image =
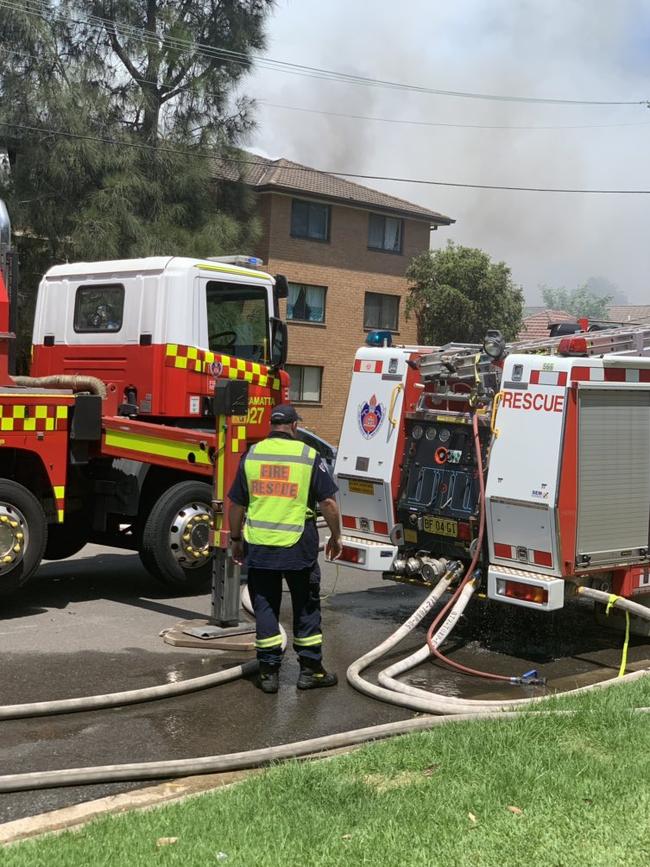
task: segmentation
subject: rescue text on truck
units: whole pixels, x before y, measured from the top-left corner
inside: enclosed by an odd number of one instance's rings
[[[357,351],[335,469],[345,536],[342,561],[357,568],[378,569],[394,580],[435,585],[450,561],[473,562],[489,599],[544,611],[556,610],[578,591],[599,590],[650,606],[650,327],[614,328],[507,347],[498,333],[489,332],[484,345],[452,344],[442,347],[391,346],[388,338]],[[633,627],[647,633],[647,622],[632,618]]]
[[[12,377],[9,372],[10,306],[5,280],[0,275],[0,594],[24,585],[43,559],[61,559],[76,553],[89,541],[138,551],[145,567],[160,580],[183,587],[206,587],[211,577],[212,509],[244,449],[268,434],[271,407],[288,399],[288,377],[283,368],[287,350],[285,325],[279,318],[279,299],[287,296],[287,280],[258,271],[259,260],[236,256],[223,260],[162,257],[61,265],[51,268],[40,282],[35,313],[31,377]],[[4,204],[0,210],[3,274],[11,276],[10,227]]]

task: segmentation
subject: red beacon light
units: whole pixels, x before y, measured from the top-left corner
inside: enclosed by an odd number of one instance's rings
[[[561,339],[558,346],[558,354],[564,356],[588,356],[588,349],[587,338],[572,336]]]

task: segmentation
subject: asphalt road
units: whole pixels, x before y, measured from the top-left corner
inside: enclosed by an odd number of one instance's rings
[[[323,576],[325,655],[326,666],[340,673],[338,688],[302,693],[295,689],[298,668],[290,650],[283,668],[280,694],[263,696],[250,681],[241,680],[199,693],[127,708],[1,723],[0,768],[7,773],[208,755],[259,747],[410,717],[411,713],[361,696],[344,681],[348,664],[381,641],[410,615],[424,595],[424,590],[381,581],[381,576],[327,565]],[[33,582],[13,601],[3,601],[0,611],[1,701],[5,704],[78,696],[137,688],[212,672],[251,656],[200,649],[174,648],[164,643],[159,633],[179,621],[208,616],[210,596],[175,597],[146,574],[135,554],[89,546],[70,561],[44,564]],[[621,636],[595,627],[590,610],[582,605],[548,616],[477,602],[450,642],[450,653],[463,662],[511,674],[539,667],[558,688],[568,688],[594,672],[611,677],[620,657]],[[0,795],[0,822],[48,811],[143,785],[122,783]],[[495,695],[494,685],[427,663],[409,677],[411,682],[455,695]],[[629,660],[650,659],[650,640],[633,640]],[[422,628],[404,645],[407,652],[424,639]],[[286,594],[284,624],[290,624],[290,600]]]

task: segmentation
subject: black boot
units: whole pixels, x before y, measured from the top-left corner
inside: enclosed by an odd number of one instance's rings
[[[301,669],[297,684],[297,688],[303,690],[329,687],[334,686],[339,682],[336,674],[327,672],[320,663],[310,664],[302,660],[300,662]]]
[[[261,691],[268,694],[274,694],[278,692],[279,686],[279,667],[270,666],[266,663],[260,663],[258,676],[256,680],[256,684]]]

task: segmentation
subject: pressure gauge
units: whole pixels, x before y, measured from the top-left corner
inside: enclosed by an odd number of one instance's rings
[[[431,426],[426,429],[426,438],[431,441],[435,439],[437,434],[437,429],[433,426]]]
[[[420,425],[415,425],[412,431],[412,435],[413,439],[418,440],[422,437],[424,430],[423,432],[423,427]]]
[[[439,432],[439,438],[440,442],[445,443],[449,441],[451,434],[450,430],[446,428],[442,428]]]

